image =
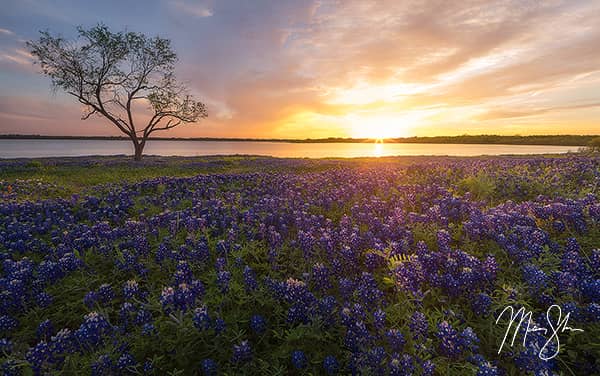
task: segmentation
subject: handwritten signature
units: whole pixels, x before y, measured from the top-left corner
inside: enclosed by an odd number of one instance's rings
[[[525,323],[526,329],[523,335],[523,346],[526,346],[527,334],[535,332],[541,332],[546,336],[550,334],[543,346],[541,347],[538,355],[541,360],[550,360],[557,356],[560,351],[560,345],[559,334],[566,331],[575,332],[583,332],[582,329],[568,327],[568,323],[571,313],[567,313],[563,319],[560,305],[551,305],[546,312],[546,320],[549,327],[539,327],[532,324],[532,311],[527,311],[522,307],[516,311],[512,306],[508,306],[501,312],[496,320],[497,325],[506,312],[509,312],[509,319],[505,334],[497,354],[500,354],[512,329],[513,333],[509,347],[513,347],[521,326]],[[551,351],[549,346],[553,343],[556,343],[555,351],[549,355],[545,354],[547,350]],[[513,325],[518,320],[518,324],[513,329]],[[552,320],[553,316],[557,316],[555,321]],[[553,310],[558,313],[552,314]]]

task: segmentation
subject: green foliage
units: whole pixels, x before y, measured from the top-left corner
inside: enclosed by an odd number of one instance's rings
[[[593,139],[587,144],[587,148],[586,151],[593,153],[600,153],[600,137],[597,137]]]
[[[480,171],[477,175],[472,175],[465,178],[458,183],[459,187],[463,193],[470,192],[476,200],[484,200],[494,196],[495,189],[496,187],[493,179],[488,175]]]

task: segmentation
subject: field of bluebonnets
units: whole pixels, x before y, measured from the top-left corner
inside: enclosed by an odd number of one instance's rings
[[[3,374],[111,375],[252,374],[494,375],[533,374],[600,375],[600,160],[582,155],[557,158],[529,157],[324,160],[253,158],[149,158],[137,165],[120,157],[0,161],[0,350]],[[533,319],[540,327],[547,326],[545,312],[554,303],[570,314],[568,325],[584,332],[561,332],[559,355],[543,361],[538,354],[550,335],[535,331],[498,351],[507,323],[494,324],[498,315],[508,305],[533,311]],[[559,345],[554,338],[542,353],[551,354]]]

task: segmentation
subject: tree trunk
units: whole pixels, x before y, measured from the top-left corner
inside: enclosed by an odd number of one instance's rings
[[[134,160],[137,161],[141,161],[143,153],[143,149],[145,145],[145,143],[144,142],[140,143],[137,143],[135,140],[134,142]]]

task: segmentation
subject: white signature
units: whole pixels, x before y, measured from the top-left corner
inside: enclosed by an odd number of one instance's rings
[[[513,324],[519,319],[517,324],[514,328],[512,339],[509,347],[513,346],[522,324],[526,322],[526,329],[523,335],[523,346],[525,347],[528,333],[537,332],[541,332],[545,335],[550,334],[542,348],[540,350],[538,355],[541,360],[550,360],[557,356],[560,350],[560,345],[559,334],[566,331],[575,332],[583,332],[582,329],[568,327],[568,321],[571,313],[567,313],[563,320],[561,307],[558,305],[551,305],[546,312],[546,320],[549,327],[539,327],[535,325],[532,326],[532,311],[526,311],[523,306],[515,312],[513,306],[508,306],[501,312],[496,320],[496,325],[506,312],[510,312],[510,319],[503,339],[497,354],[500,354],[513,327]],[[549,355],[545,355],[545,351],[552,342],[556,344],[555,352]],[[557,319],[553,322],[551,312],[557,310]]]

